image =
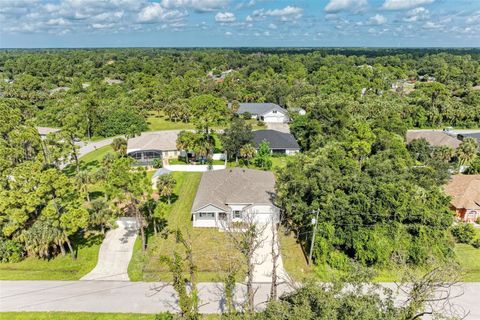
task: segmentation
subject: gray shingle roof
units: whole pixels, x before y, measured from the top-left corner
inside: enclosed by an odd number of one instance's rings
[[[204,172],[201,179],[192,208],[192,213],[210,204],[229,212],[228,204],[273,204],[272,198],[274,194],[275,179],[272,172],[266,171],[238,168],[231,168],[222,170],[210,171]]]
[[[284,109],[278,105],[273,103],[240,103],[239,110],[235,113],[241,114],[247,112],[257,115],[263,115],[273,110],[276,110],[281,113],[286,115],[288,111]]]
[[[176,140],[178,135],[178,131],[164,131],[162,132],[144,132],[139,136],[132,138],[128,140],[127,152],[130,152],[138,150],[155,150],[166,151],[177,150],[176,144]]]
[[[271,150],[280,149],[294,149],[299,150],[300,148],[296,140],[292,134],[278,131],[274,130],[259,130],[253,132],[254,136],[253,138],[253,142],[256,147],[264,140],[268,141]]]

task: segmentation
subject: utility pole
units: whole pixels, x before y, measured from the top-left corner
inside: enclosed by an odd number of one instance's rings
[[[315,239],[318,221],[319,210],[318,209],[313,211],[316,213],[316,217],[311,220],[313,226],[311,243],[309,255],[308,264],[311,265],[312,260],[313,250]]]

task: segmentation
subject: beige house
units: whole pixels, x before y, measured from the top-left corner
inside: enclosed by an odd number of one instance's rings
[[[139,136],[128,140],[127,150],[127,154],[135,159],[139,165],[150,165],[154,159],[169,159],[176,158],[180,155],[180,151],[177,150],[176,143],[178,131],[160,131],[158,132],[149,132],[143,133]]]
[[[461,141],[454,136],[449,135],[443,131],[437,130],[418,130],[420,131],[413,130],[409,130],[406,135],[406,140],[409,144],[412,140],[424,139],[431,145],[436,147],[443,146],[447,146],[456,149],[461,145]]]
[[[275,178],[272,172],[257,170],[238,168],[232,168],[215,171],[208,171],[203,173],[192,208],[192,219],[194,227],[223,228],[233,222],[240,222],[247,217],[253,217],[254,220],[260,223],[266,223],[272,221],[277,222],[279,218],[279,208],[275,206],[273,201],[274,197]]]
[[[445,192],[452,197],[451,203],[451,207],[456,213],[459,220],[466,222],[475,222],[480,216],[480,175],[463,175],[454,175],[450,181],[445,187]]]

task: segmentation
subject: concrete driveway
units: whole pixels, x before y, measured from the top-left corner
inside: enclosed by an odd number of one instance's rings
[[[272,283],[273,258],[272,253],[273,233],[274,231],[276,240],[274,244],[274,249],[276,253],[279,252],[278,237],[278,233],[274,227],[272,230],[272,223],[268,223],[260,226],[262,233],[261,237],[262,241],[258,249],[254,253],[253,259],[255,264],[254,273],[254,282],[261,283]],[[288,275],[284,269],[281,254],[276,262],[277,268],[277,282],[284,282],[289,280]]]
[[[129,281],[128,272],[128,266],[132,256],[135,240],[137,236],[137,224],[135,218],[122,217],[117,222],[118,228],[108,231],[105,238],[100,247],[97,265],[92,271],[79,280],[98,280],[103,281],[108,280]]]
[[[289,125],[286,123],[266,123],[266,125],[267,129],[279,131],[281,132],[290,133]]]

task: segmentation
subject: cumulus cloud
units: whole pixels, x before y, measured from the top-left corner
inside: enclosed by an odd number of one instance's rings
[[[370,24],[379,25],[385,24],[387,22],[387,18],[385,16],[378,14],[376,14],[376,15],[370,18],[369,21]]]
[[[222,8],[226,6],[229,0],[162,0],[161,5],[165,8],[170,9],[177,8],[181,8],[192,9],[198,12],[209,12],[217,10]]]
[[[164,8],[158,3],[153,3],[143,8],[138,14],[138,22],[143,23],[153,23],[161,21],[178,19],[183,17],[187,14],[178,10],[168,10]]]
[[[430,4],[434,2],[436,0],[385,0],[384,4],[383,4],[382,8],[388,10],[403,10],[415,8],[424,5]]]
[[[236,18],[234,14],[230,12],[218,12],[215,16],[215,21],[223,23],[228,23],[235,22],[236,20]]]
[[[289,6],[279,9],[271,9],[267,10],[263,9],[259,9],[252,12],[252,14],[246,17],[246,21],[263,20],[267,17],[273,17],[277,18],[282,21],[289,21],[296,20],[302,17],[303,13],[303,9],[299,7],[293,6]]]
[[[428,19],[430,15],[429,10],[428,10],[423,7],[419,7],[410,10],[407,12],[405,18],[402,20],[409,22],[415,22],[424,20]]]
[[[352,11],[356,12],[360,11],[366,7],[368,3],[367,0],[330,0],[328,4],[324,7],[325,12],[332,13],[334,13],[342,11]]]

